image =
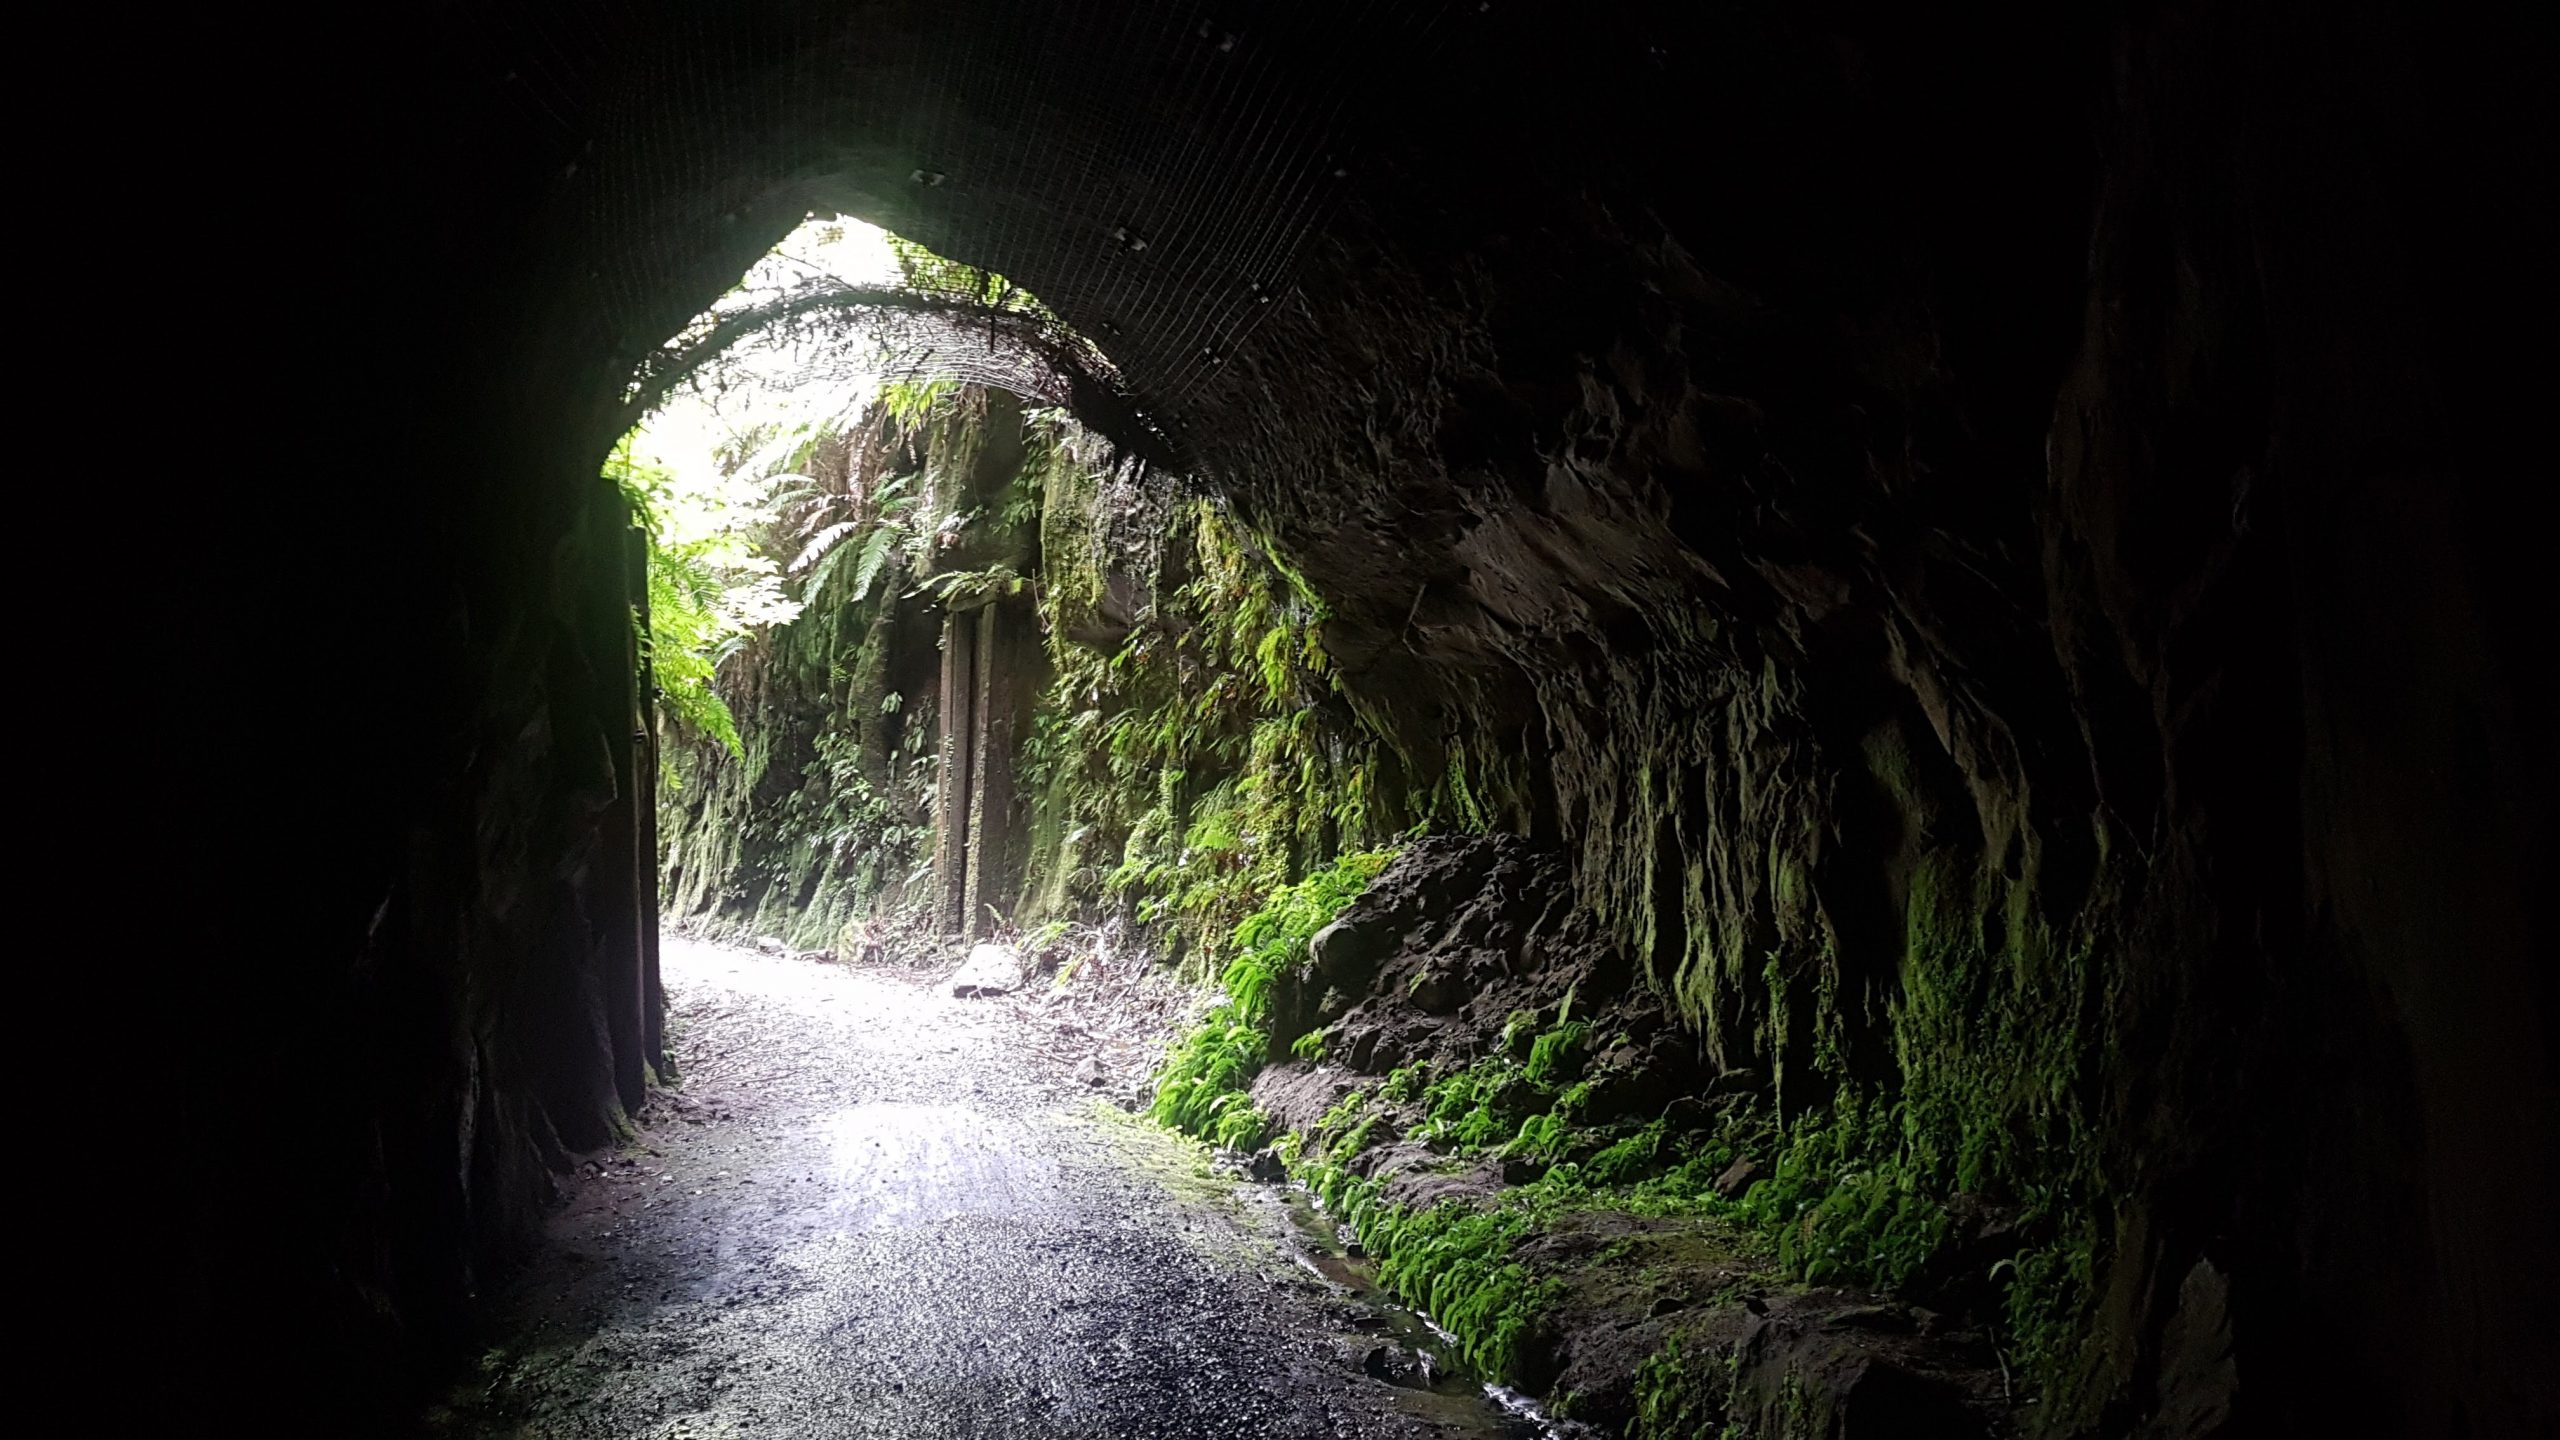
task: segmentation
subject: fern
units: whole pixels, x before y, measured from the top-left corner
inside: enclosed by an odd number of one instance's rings
[[[720,611],[724,585],[709,563],[713,542],[669,543],[658,517],[671,480],[663,469],[638,463],[628,436],[608,460],[607,475],[621,489],[648,544],[647,584],[648,620],[644,627],[634,615],[636,647],[643,666],[655,683],[657,700],[679,724],[713,738],[735,757],[745,753],[731,710],[711,686],[716,666],[737,642],[736,628]]]
[[[852,597],[856,602],[866,598],[896,546],[900,533],[884,524],[866,536],[853,580],[854,589]]]
[[[795,573],[806,570],[812,562],[826,554],[835,543],[858,527],[858,521],[843,520],[824,525],[815,531],[799,555],[787,569]]]

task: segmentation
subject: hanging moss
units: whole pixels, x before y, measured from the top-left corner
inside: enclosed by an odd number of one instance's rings
[[[1036,710],[1023,770],[1035,797],[1025,921],[1115,905],[1145,925],[1166,953],[1210,974],[1239,924],[1272,894],[1339,850],[1365,844],[1408,816],[1380,799],[1380,770],[1396,763],[1340,698],[1320,638],[1322,612],[1234,519],[1202,501],[1176,507],[1172,531],[1153,536],[1146,554],[1108,544],[1116,518],[1094,508],[1109,502],[1092,471],[1059,468],[1044,483],[1042,603],[1056,678]],[[1113,616],[1107,603],[1117,589],[1129,613]]]

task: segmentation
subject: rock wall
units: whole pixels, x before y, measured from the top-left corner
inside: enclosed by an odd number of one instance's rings
[[[2112,1432],[2224,1408],[2255,1429],[2526,1433],[2553,1403],[2532,1376],[2548,1343],[2514,1277],[2552,1272],[2533,1196],[2554,1160],[2548,937],[2516,867],[2550,851],[2531,666],[2502,617],[2522,603],[2491,521],[2520,440],[2469,352],[2481,272],[2441,258],[2500,222],[2522,133],[2424,24],[2383,14],[2219,16],[2164,9],[2091,33],[2002,37],[2039,59],[1987,69],[1960,32],[1879,27],[1735,35],[1722,11],[1667,49],[1728,58],[1686,118],[1612,132],[1612,167],[1571,118],[1529,103],[1468,108],[1380,187],[1438,223],[1343,241],[1235,392],[1269,439],[1235,482],[1338,611],[1328,641],[1356,692],[1414,750],[1481,773],[1512,824],[1571,846],[1583,900],[1640,950],[1719,1064],[1774,1074],[1790,1104],[1856,1085],[1900,1097],[1910,1144],[1959,1188],[2070,1194],[2093,1287],[2044,1423]],[[2205,1324],[2236,1337],[2238,1392],[2197,1401],[2162,1343]],[[2231,1274],[2228,1311],[2182,1318],[2196,1274]],[[1788,135],[1784,163],[1698,141]],[[1487,94],[1542,94],[1526,70],[1483,79]],[[2342,1356],[2375,1381],[2345,1391],[2323,1379]]]
[[[952,819],[967,827],[968,766],[946,805],[940,779],[954,770],[953,685],[964,716],[977,688],[971,649],[953,644],[955,623],[975,638],[979,618],[927,592],[938,574],[1029,565],[1035,547],[1025,523],[1004,519],[1005,498],[1025,464],[1021,406],[1012,396],[971,391],[942,401],[905,425],[876,405],[817,439],[795,463],[817,498],[784,505],[754,543],[796,571],[784,583],[803,611],[792,622],[757,633],[718,669],[714,685],[736,715],[744,753],[733,757],[707,736],[666,737],[682,754],[659,798],[667,839],[662,858],[667,918],[713,932],[780,937],[806,950],[877,944],[877,930],[920,915],[957,931],[967,864],[945,884],[938,840]],[[807,554],[812,537],[837,534],[826,554]],[[1029,605],[1008,596],[1009,615]]]
[[[2220,1406],[2254,1430],[2527,1435],[2548,1424],[2555,997],[2549,926],[2526,892],[2552,855],[2539,596],[2511,483],[2538,470],[2529,417],[2546,377],[2506,357],[2548,317],[2527,277],[2550,251],[2544,28],[2493,9],[2161,4],[2033,23],[1879,7],[1490,7],[1469,45],[1366,102],[1351,193],[1306,239],[1283,295],[1187,416],[1185,446],[1324,598],[1353,695],[1410,760],[1574,856],[1575,890],[1676,1000],[1710,1059],[1902,1096],[1918,1138],[2011,1184],[2068,1184],[2088,1223],[2095,1295],[2055,1428],[2203,1433]],[[318,412],[177,576],[229,573],[203,551],[305,559],[249,581],[253,663],[172,662],[214,718],[178,743],[192,803],[254,795],[282,839],[182,880],[200,1010],[181,1102],[224,1199],[188,1269],[217,1372],[264,1375],[221,1332],[332,1378],[346,1338],[430,1331],[532,1217],[546,1143],[607,1114],[607,1006],[590,1001],[595,806],[617,716],[588,696],[616,643],[574,616],[618,560],[577,542],[628,368],[820,198],[1052,295],[1073,287],[1008,252],[1020,236],[937,221],[908,156],[856,106],[697,106],[824,63],[836,94],[927,77],[983,37],[866,7],[858,44],[768,7],[576,30],[530,105],[512,40],[432,15],[374,35],[283,36],[205,99],[244,166],[177,193],[269,222],[224,283],[372,295],[397,274],[397,300],[319,308],[259,343]],[[985,139],[1089,126],[1108,174],[1132,128],[1032,103],[953,119]],[[314,677],[280,782],[243,763],[273,750],[254,697],[279,674]],[[637,297],[608,325],[589,308],[600,274]],[[600,210],[578,177],[650,175]],[[1150,91],[1151,125],[1185,124],[1178,90]]]

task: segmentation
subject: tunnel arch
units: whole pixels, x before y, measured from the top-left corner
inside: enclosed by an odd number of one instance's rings
[[[619,549],[594,478],[632,368],[813,207],[841,209],[1020,280],[1108,352],[1196,474],[1289,553],[1320,591],[1355,702],[1424,770],[1465,767],[1497,822],[1567,847],[1582,898],[1686,1004],[1704,1045],[1745,1066],[1809,1039],[1769,1025],[1773,984],[1839,995],[1853,1070],[1890,1069],[1928,882],[1973,898],[1941,939],[1996,940],[2009,913],[2090,947],[2111,1015],[2074,1084],[2116,1177],[2082,1419],[2115,1430],[2158,1413],[2199,1264],[2235,1276],[2228,1311],[2271,1429],[2348,1422],[2530,1434],[2535,1277],[2549,1274],[2554,992],[2525,878],[2551,854],[2534,672],[2535,567],[2495,481],[2531,469],[2529,377],[2491,365],[2507,283],[2550,238],[2518,219],[2519,176],[2547,173],[2521,36],[2397,7],[2179,7],[2021,22],[1882,7],[1052,6],[1021,34],[1007,5],[434,7],[344,41],[326,77],[282,67],[260,202],[315,228],[362,214],[367,265],[336,277],[382,304],[314,317],[277,368],[326,405],[284,458],[268,535],[320,531],[329,613],[280,595],[269,674],[333,663],[281,781],[265,734],[225,717],[199,738],[205,814],[256,793],[282,838],[186,877],[202,952],[280,957],[180,992],[223,1025],[177,1052],[239,1076],[253,1119],[180,1085],[220,1210],[197,1257],[196,1314],[236,1304],[308,1339],[318,1389],[397,1370],[417,1335],[450,1335],[537,1223],[552,1167],[610,1125],[651,1057],[612,1030],[648,999],[619,961],[646,932],[612,807],[631,793]],[[1260,98],[1229,112],[1193,76],[1241,56]],[[1259,146],[1256,104],[1298,114],[1288,146]],[[2336,1367],[2376,1377],[2354,1398],[2307,1388]],[[208,672],[180,689],[241,697],[239,676]],[[305,280],[263,254],[243,274]]]
[[[721,285],[811,208],[849,214],[1021,283],[1112,357],[1133,403],[1173,441],[1220,410],[1218,373],[1290,291],[1302,249],[1351,192],[1363,135],[1388,120],[1388,82],[1449,59],[1484,12],[1439,0],[1306,5],[1064,4],[1026,15],[1005,4],[917,5],[788,0],[715,16],[685,4],[633,8],[604,33],[584,6],[513,7],[480,15],[473,30],[520,128],[560,160],[541,200],[542,265],[563,279],[553,304],[574,342],[628,362],[702,308]]]

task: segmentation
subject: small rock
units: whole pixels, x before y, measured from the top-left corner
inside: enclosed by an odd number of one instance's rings
[[[1507,1120],[1519,1120],[1545,1109],[1546,1095],[1523,1077],[1514,1076],[1500,1083],[1486,1101],[1487,1109]]]
[[[980,943],[972,948],[966,961],[951,977],[947,987],[952,995],[963,997],[1007,994],[1020,987],[1023,977],[1022,957],[1009,947],[988,943]]]
[[[1072,1074],[1079,1083],[1089,1086],[1101,1086],[1105,1080],[1103,1069],[1098,1057],[1089,1055],[1075,1065]]]
[[[1714,1182],[1713,1190],[1722,1198],[1731,1199],[1738,1197],[1762,1174],[1762,1168],[1756,1161],[1748,1157],[1737,1158]]]
[[[1418,974],[1407,988],[1406,998],[1416,1008],[1427,1014],[1439,1015],[1453,1012],[1467,997],[1466,987],[1461,976],[1434,964]]]
[[[1409,1388],[1427,1388],[1429,1381],[1427,1367],[1399,1347],[1379,1345],[1370,1348],[1363,1358],[1361,1367],[1364,1373],[1388,1383]]]
[[[1647,1312],[1649,1318],[1658,1318],[1688,1309],[1688,1301],[1680,1296],[1664,1295],[1654,1301]]]
[[[1380,1033],[1374,1028],[1367,1028],[1352,1036],[1344,1058],[1353,1070],[1365,1073],[1374,1073],[1389,1067],[1377,1064],[1375,1057]]]
[[[1312,938],[1308,949],[1317,969],[1324,979],[1334,984],[1364,987],[1393,938],[1379,932],[1378,928],[1339,918],[1320,929]]]
[[[1824,1323],[1827,1327],[1892,1331],[1907,1331],[1912,1328],[1910,1313],[1897,1306],[1887,1305],[1860,1305],[1841,1310],[1825,1318]]]

